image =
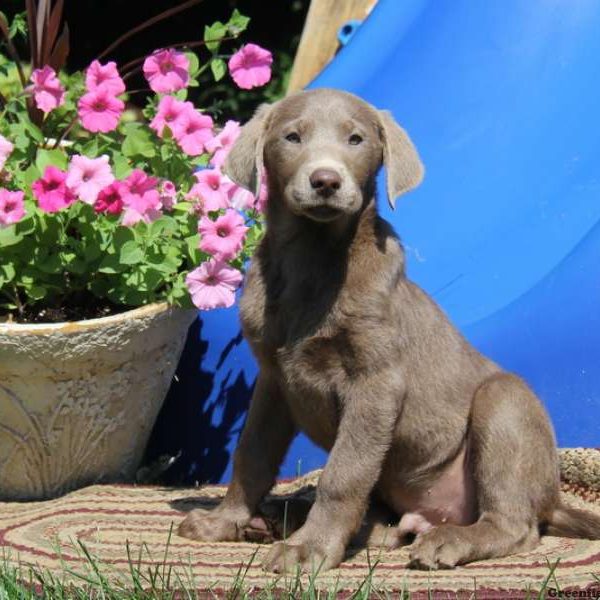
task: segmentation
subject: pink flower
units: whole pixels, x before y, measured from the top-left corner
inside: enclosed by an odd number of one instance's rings
[[[98,213],[104,213],[112,215],[118,215],[122,212],[124,205],[122,194],[124,184],[116,181],[111,184],[100,191],[94,205],[94,210]]]
[[[234,185],[229,192],[229,199],[231,207],[237,210],[249,210],[253,209],[256,201],[254,194],[240,186]]]
[[[162,207],[166,210],[172,210],[177,201],[177,191],[175,186],[172,182],[168,180],[164,180],[160,187],[160,199]]]
[[[117,96],[125,92],[126,87],[118,72],[115,62],[111,61],[103,65],[98,60],[94,60],[86,70],[86,88],[88,92],[95,91],[100,88],[106,89],[112,96]]]
[[[234,184],[218,170],[205,169],[194,174],[196,175],[197,183],[193,185],[186,198],[199,202],[202,212],[210,212],[229,207],[229,193]]]
[[[214,153],[209,163],[214,167],[221,168],[224,163],[227,156],[240,134],[241,130],[239,122],[231,120],[229,120],[218,134],[206,143],[205,147],[208,152]]]
[[[244,223],[244,219],[240,214],[233,210],[227,210],[225,214],[219,217],[214,221],[204,215],[200,220],[198,230],[201,235],[200,248],[203,251],[214,256],[218,259],[225,260],[229,260],[235,257],[242,248],[244,238],[248,229]]]
[[[261,183],[258,197],[257,197],[249,191],[239,186],[235,185],[230,189],[229,194],[230,203],[231,207],[237,210],[256,210],[259,212],[264,212],[266,205],[268,195],[268,191],[264,175]]]
[[[84,128],[91,132],[106,132],[113,131],[117,126],[120,118],[125,106],[124,102],[112,95],[109,89],[99,86],[96,90],[88,92],[79,99],[78,106],[79,116]]]
[[[76,201],[76,197],[72,190],[68,188],[66,183],[67,173],[54,166],[47,166],[44,171],[43,177],[35,181],[32,185],[32,191],[35,198],[37,199],[40,209],[48,213],[55,213],[67,207]]]
[[[189,67],[189,61],[185,54],[172,49],[164,49],[156,51],[145,59],[143,66],[143,72],[152,90],[157,93],[170,93],[175,92],[186,87],[189,79],[188,71]]]
[[[24,192],[20,191],[10,191],[0,187],[0,228],[6,227],[15,223],[21,220],[25,214],[24,203]]]
[[[242,274],[237,270],[229,266],[224,262],[211,259],[189,273],[186,277],[186,284],[191,295],[194,305],[203,310],[209,310],[215,308],[233,306],[235,299],[235,291],[242,281]]]
[[[65,103],[65,92],[54,70],[50,66],[46,65],[41,69],[34,70],[31,76],[32,85],[27,89],[33,92],[37,107],[45,113],[48,113]]]
[[[261,86],[267,83],[271,78],[271,67],[273,60],[271,52],[253,43],[244,46],[230,58],[228,63],[229,71],[233,79],[237,86],[243,89],[249,89]]]
[[[162,215],[161,210],[162,207],[158,190],[156,189],[157,183],[157,179],[146,175],[141,169],[135,169],[122,184],[120,188],[124,205],[124,210],[122,222],[123,226],[131,226],[141,221],[146,223],[150,223],[157,219]]]
[[[13,145],[11,142],[1,135],[0,136],[0,170],[1,172],[8,157],[11,153],[13,149]]]
[[[162,215],[161,210],[161,204],[158,192],[155,190],[140,195],[134,194],[124,194],[124,203],[125,209],[123,214],[122,225],[127,226],[132,226],[141,221],[146,223],[150,223],[156,220]]]
[[[124,181],[128,189],[130,194],[142,195],[145,193],[156,189],[158,182],[157,178],[148,176],[142,169],[134,169]]]
[[[96,200],[98,195],[101,190],[111,184],[115,179],[109,164],[109,158],[106,154],[94,159],[79,155],[72,156],[67,174],[66,185],[74,191],[80,199],[89,204],[93,204]]]
[[[159,137],[163,137],[163,131],[165,126],[169,126],[171,130],[179,123],[183,115],[188,111],[195,111],[192,102],[183,102],[172,96],[167,96],[161,97],[156,115],[150,123],[150,127],[155,130]]]
[[[196,156],[202,154],[205,148],[204,144],[213,137],[212,130],[213,122],[211,117],[200,113],[194,109],[185,111],[175,123],[171,127],[174,136],[181,149],[187,154],[191,156]]]

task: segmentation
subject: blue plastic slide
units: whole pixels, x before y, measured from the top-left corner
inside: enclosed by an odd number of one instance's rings
[[[433,296],[470,341],[499,364],[523,376],[541,397],[551,415],[560,446],[600,446],[600,1],[588,0],[380,0],[369,17],[311,87],[335,87],[355,93],[379,107],[391,110],[413,139],[427,167],[422,187],[398,200],[396,211],[391,212],[382,196],[379,204],[384,216],[391,221],[405,243],[409,276]],[[179,439],[195,439],[196,448],[188,449],[187,476],[200,480],[227,480],[230,476],[229,452],[233,449],[256,370],[245,343],[240,339],[235,309],[202,314],[201,330],[195,332],[205,345],[193,355],[200,360],[203,388],[192,375],[184,385],[189,414]],[[281,475],[290,476],[322,464],[326,456],[300,435],[288,455]]]

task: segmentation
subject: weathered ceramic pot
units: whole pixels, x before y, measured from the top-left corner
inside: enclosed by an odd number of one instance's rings
[[[168,390],[184,344],[188,328],[197,312],[171,308],[165,304],[153,304],[113,316],[83,321],[54,324],[0,324],[0,499],[39,499],[53,497],[80,486],[101,481],[131,481],[139,465],[155,420]]]

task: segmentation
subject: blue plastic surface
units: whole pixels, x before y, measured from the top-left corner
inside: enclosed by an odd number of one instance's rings
[[[405,241],[409,276],[430,293],[475,346],[506,368],[521,374],[540,396],[551,414],[560,446],[600,446],[600,3],[596,0],[513,0],[476,2],[468,0],[380,0],[371,14],[313,85],[339,88],[355,93],[379,107],[391,110],[413,139],[427,169],[421,188],[399,199],[394,213],[382,197],[379,208]],[[225,395],[238,398],[237,406],[244,406],[256,369],[243,342],[234,345],[219,367],[217,358],[237,331],[237,313],[233,310],[204,314],[202,337],[210,340],[201,368],[216,373],[209,401],[201,401],[218,429],[223,409]],[[299,458],[302,472],[321,464],[325,455],[300,437],[287,457],[282,476],[295,475]],[[197,457],[212,480],[229,478],[230,470]],[[235,436],[228,433],[222,450],[227,453],[235,446]],[[245,384],[232,393],[230,385],[241,377]],[[242,420],[240,411],[234,424],[238,428]]]

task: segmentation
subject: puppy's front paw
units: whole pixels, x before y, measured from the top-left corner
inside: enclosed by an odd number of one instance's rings
[[[224,541],[238,541],[240,534],[240,529],[234,519],[228,518],[226,514],[214,514],[208,513],[198,510],[194,510],[189,513],[179,526],[178,530],[178,534],[183,537],[198,541],[207,541],[211,542]]]
[[[263,563],[263,569],[277,573],[295,573],[298,568],[303,572],[310,573],[321,572],[338,566],[344,556],[344,548],[328,543],[326,548],[324,544],[314,541],[294,541],[294,535],[288,541],[274,543],[267,557]]]

